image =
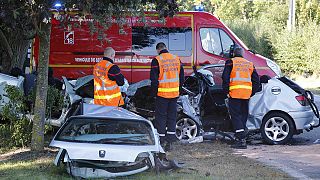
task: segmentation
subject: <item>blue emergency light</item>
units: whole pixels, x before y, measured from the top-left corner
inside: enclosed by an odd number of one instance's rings
[[[53,6],[56,8],[58,8],[62,7],[62,4],[61,3],[57,3]]]
[[[195,11],[200,11],[200,12],[204,11],[204,7],[201,3],[200,5],[196,5],[195,7]]]

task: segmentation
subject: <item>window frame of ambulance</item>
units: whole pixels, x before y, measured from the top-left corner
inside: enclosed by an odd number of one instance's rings
[[[234,44],[234,42],[227,33],[223,30],[219,28],[200,28],[200,39],[202,48],[205,52],[219,56],[224,56],[224,54],[229,53],[230,48],[231,47],[229,46]],[[216,42],[214,45],[213,42]],[[205,45],[203,44],[208,43]]]
[[[132,50],[135,54],[139,55],[154,56],[158,55],[156,49],[156,44],[160,42],[165,43],[170,53],[180,56],[192,56],[192,27],[184,28],[176,27],[172,28],[164,27],[143,27],[137,26],[132,28]]]

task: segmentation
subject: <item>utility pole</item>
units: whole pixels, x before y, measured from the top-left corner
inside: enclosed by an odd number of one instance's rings
[[[289,15],[287,25],[289,31],[292,32],[290,31],[294,30],[295,26],[295,0],[289,0]]]

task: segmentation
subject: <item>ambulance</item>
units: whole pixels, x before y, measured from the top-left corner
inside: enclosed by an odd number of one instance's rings
[[[118,22],[114,19],[110,20],[111,26],[107,29],[104,28],[91,18],[80,18],[70,15],[69,19],[70,21],[69,25],[63,27],[58,19],[59,15],[53,15],[52,22],[50,41],[49,67],[53,67],[54,77],[61,79],[62,75],[70,79],[74,79],[92,74],[93,69],[93,65],[102,60],[103,56],[103,52],[106,47],[113,47],[116,51],[115,64],[119,65],[124,76],[131,83],[137,82],[149,78],[150,65],[152,60],[157,54],[155,47],[157,43],[164,42],[167,46],[169,52],[179,56],[184,66],[185,71],[185,75],[191,75],[193,65],[198,67],[209,64],[220,64],[225,62],[231,45],[237,44],[244,49],[244,58],[254,63],[256,69],[259,75],[281,76],[281,71],[278,65],[271,60],[258,54],[251,50],[223,23],[215,16],[207,12],[182,12],[178,13],[173,17],[161,18],[154,12],[147,12],[144,17],[127,17],[121,22],[124,26],[120,27]],[[38,62],[39,41],[35,38],[32,54],[34,62]]]

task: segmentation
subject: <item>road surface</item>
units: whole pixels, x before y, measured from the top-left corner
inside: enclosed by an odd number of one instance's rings
[[[269,165],[274,166],[286,172],[292,176],[298,179],[320,179],[320,127],[308,132],[304,131],[302,134],[294,136],[292,142],[287,145],[276,145],[272,146],[263,144],[259,139],[253,140],[246,150],[236,150],[235,153],[243,155],[257,160]],[[315,96],[315,101],[318,107],[320,107],[320,96]]]

